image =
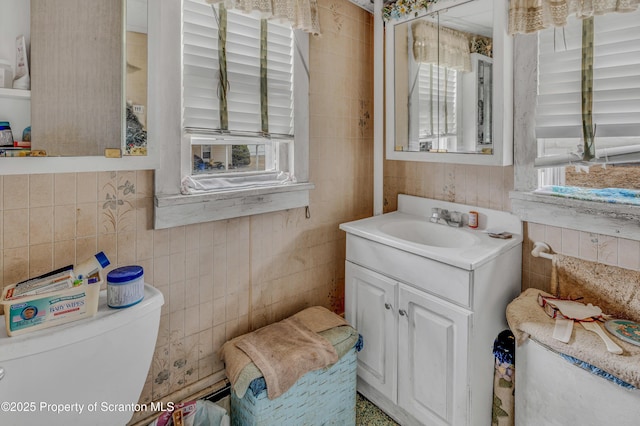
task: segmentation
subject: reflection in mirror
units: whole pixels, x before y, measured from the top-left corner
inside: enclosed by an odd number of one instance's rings
[[[123,3],[118,1],[84,0],[31,0],[31,123],[32,148],[45,150],[48,156],[104,155],[105,148],[120,148],[122,136],[123,43]]]
[[[126,82],[125,98],[126,104],[126,132],[123,150],[123,155],[147,155],[147,60],[147,45],[148,41],[147,34],[147,0],[127,0],[126,19],[126,72],[125,76]]]
[[[30,46],[29,22],[30,18],[29,4],[23,4],[23,0],[18,2],[10,0],[0,0],[0,54],[0,120],[4,125],[0,124],[0,157],[17,155],[19,154],[5,149],[9,147],[14,148],[13,140],[22,142],[23,133],[27,136],[25,131],[30,124],[30,91],[17,88],[13,89],[17,58],[16,45],[19,37],[24,36],[26,47]],[[10,128],[10,132],[2,131],[5,126]]]
[[[493,154],[492,121],[492,103],[493,81],[492,74],[493,0],[476,0],[395,25],[394,67],[395,77],[395,151]]]
[[[12,11],[0,17],[4,33],[0,39],[0,60],[6,58],[11,64],[15,58],[16,35],[25,35],[31,79],[31,91],[12,89],[0,89],[0,121],[10,121],[15,141],[21,141],[24,128],[30,128],[31,150],[45,150],[48,156],[60,157],[91,156],[105,156],[105,148],[118,148],[126,155],[147,155],[147,0],[127,0],[106,2],[102,0],[20,0],[0,0],[3,10]],[[123,52],[123,40],[125,25],[127,30],[127,52]]]

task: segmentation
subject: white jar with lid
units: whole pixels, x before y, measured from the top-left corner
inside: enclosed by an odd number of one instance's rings
[[[0,88],[13,88],[13,73],[11,64],[6,60],[0,58]]]
[[[136,265],[131,265],[117,268],[111,271],[107,275],[107,298],[108,306],[112,308],[125,308],[134,305],[142,300],[144,296],[144,280],[143,267]]]

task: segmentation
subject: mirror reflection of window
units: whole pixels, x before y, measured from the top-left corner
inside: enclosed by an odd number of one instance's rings
[[[398,78],[396,82],[396,93],[398,97],[396,112],[398,120],[406,120],[404,124],[397,120],[396,139],[396,150],[406,151],[449,152],[475,152],[492,154],[492,93],[493,89],[492,66],[492,38],[486,35],[469,32],[471,26],[457,15],[446,11],[421,18],[396,26],[396,75],[407,75],[406,79]],[[491,27],[483,32],[490,34]],[[401,103],[403,98],[407,99],[406,104]]]
[[[419,20],[411,24],[409,48],[410,65],[409,114],[417,123],[409,122],[409,151],[417,151],[446,152],[450,150],[456,151],[458,132],[458,113],[459,72],[470,72],[470,55],[468,39],[463,33],[443,27],[425,20]]]
[[[147,53],[148,49],[147,24],[147,0],[127,0],[126,62],[126,109],[125,113],[126,123],[126,131],[123,155],[147,155],[147,78],[148,60]]]

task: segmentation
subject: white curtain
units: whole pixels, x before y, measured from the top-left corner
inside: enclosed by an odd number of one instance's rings
[[[550,27],[564,27],[567,22],[567,17],[575,14],[578,18],[582,18],[614,12],[631,12],[637,10],[640,0],[510,0],[509,9],[509,34],[526,33],[532,33]]]
[[[273,172],[271,173],[265,173],[257,175],[241,176],[205,176],[201,177],[185,176],[181,183],[181,193],[184,195],[200,194],[214,191],[234,190],[243,189],[249,189],[269,186],[286,185],[286,184],[295,183],[295,179],[289,172]]]
[[[221,3],[222,1],[227,9],[237,9],[245,12],[260,11],[265,18],[289,22],[293,30],[302,30],[317,36],[321,34],[320,28],[319,15],[317,0],[206,0],[209,4]]]
[[[415,61],[429,63],[456,70],[467,72],[471,70],[470,57],[470,43],[468,38],[464,33],[444,27],[440,27],[429,22],[419,21],[412,24],[413,46],[413,53]]]

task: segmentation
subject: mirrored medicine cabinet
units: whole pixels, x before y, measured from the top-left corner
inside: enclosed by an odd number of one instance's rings
[[[387,23],[385,39],[386,121],[386,159],[397,160],[487,165],[509,165],[513,163],[512,70],[512,52],[513,40],[506,34],[507,2],[500,0],[442,0],[432,4],[421,15],[392,20]]]
[[[18,6],[13,0],[0,0],[0,4],[12,3],[2,9],[14,11],[15,17],[3,16],[2,22],[19,17],[12,31],[18,35],[24,34],[30,48],[29,65],[31,76],[31,90],[0,89],[0,118],[7,116],[0,121],[11,121],[15,140],[21,140],[24,127],[31,126],[31,149],[46,151],[48,157],[0,157],[0,175],[39,173],[155,169],[157,165],[157,151],[153,143],[153,120],[148,109],[153,94],[147,90],[155,84],[147,69],[152,69],[153,56],[149,50],[149,41],[158,30],[153,4],[160,0],[124,0],[113,2],[98,0],[39,0],[21,1]],[[8,40],[0,40],[0,53],[4,56],[16,55],[12,51],[16,35],[7,33]],[[105,148],[121,149],[122,158],[105,158]]]

